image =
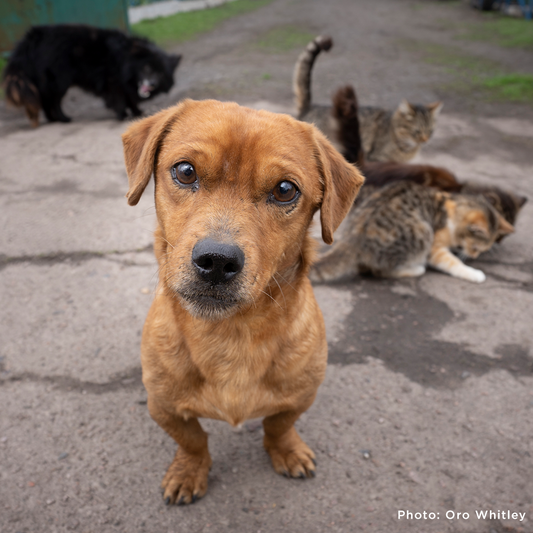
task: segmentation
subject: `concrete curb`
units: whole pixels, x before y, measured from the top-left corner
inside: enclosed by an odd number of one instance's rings
[[[218,6],[233,0],[168,0],[153,4],[133,7],[128,8],[128,16],[130,24],[134,24],[143,20],[146,20],[169,16],[181,12],[186,12],[200,10]]]

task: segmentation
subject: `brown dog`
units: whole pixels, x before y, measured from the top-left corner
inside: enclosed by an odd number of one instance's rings
[[[323,240],[327,243],[351,206],[364,179],[355,167],[348,164],[316,128],[287,116],[244,108],[232,103],[187,101],[133,124],[123,136],[125,158],[129,181],[128,204],[137,204],[153,172],[155,179],[155,200],[158,222],[154,246],[159,265],[159,285],[144,327],[141,352],[143,381],[148,393],[149,414],[180,445],[163,481],[165,503],[191,503],[205,494],[211,461],[206,436],[197,417],[220,419],[236,425],[250,418],[264,417],[264,445],[277,472],[295,477],[314,476],[314,454],[299,436],[293,425],[300,415],[309,408],[324,377],[327,355],[324,323],[307,275],[314,248],[307,231],[315,212],[320,208]]]

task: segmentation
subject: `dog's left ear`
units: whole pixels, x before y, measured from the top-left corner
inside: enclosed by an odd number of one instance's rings
[[[352,206],[356,196],[364,182],[364,178],[356,166],[348,163],[344,158],[331,144],[321,132],[315,130],[315,137],[317,165],[323,181],[323,196],[320,208],[321,212],[320,216],[322,229],[322,237],[325,243],[332,244],[333,240],[333,234],[340,224]]]
[[[154,169],[157,150],[169,126],[176,118],[179,112],[180,105],[167,109],[132,124],[122,136],[125,161],[129,184],[129,190],[127,194],[128,204],[132,206],[137,204],[149,181]]]

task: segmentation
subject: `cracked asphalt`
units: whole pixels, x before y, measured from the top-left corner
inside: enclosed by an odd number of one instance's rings
[[[533,533],[533,199],[518,217],[516,233],[472,264],[487,273],[487,282],[477,286],[433,271],[416,280],[386,281],[359,278],[351,283],[314,287],[325,317],[330,351],[327,376],[315,402],[296,425],[319,459],[316,480],[289,480],[275,474],[262,447],[262,430],[256,420],[237,428],[211,420],[201,421],[209,435],[213,463],[207,496],[191,507],[165,507],[158,486],[173,456],[176,445],[148,416],[139,360],[140,334],[156,283],[157,269],[151,249],[155,219],[152,186],[134,209],[125,202],[127,186],[120,136],[128,124],[116,122],[100,101],[73,88],[66,97],[65,110],[75,118],[71,124],[46,124],[32,130],[22,115],[0,104],[0,532],[257,532],[390,531],[500,533]],[[337,41],[334,50],[318,60],[314,73],[314,99],[325,104],[339,84],[354,83],[362,103],[395,106],[404,96],[418,102],[446,102],[434,136],[417,160],[449,167],[461,179],[502,186],[533,198],[533,110],[530,105],[483,101],[454,87],[453,72],[422,60],[421,51],[426,44],[453,47],[530,72],[530,56],[520,50],[504,49],[492,43],[457,41],[457,23],[478,24],[481,15],[462,2],[387,0],[372,3],[359,0],[276,0],[269,5],[226,22],[211,32],[175,48],[184,55],[173,91],[146,104],[148,114],[186,97],[223,99],[282,112],[292,112],[291,77],[299,46],[282,50],[262,46],[273,30],[296,28],[312,36],[327,32]],[[435,520],[398,520],[398,510],[439,513]],[[501,515],[477,520],[476,510],[526,513],[523,521]]]

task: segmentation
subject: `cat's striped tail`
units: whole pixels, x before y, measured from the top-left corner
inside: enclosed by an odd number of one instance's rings
[[[299,56],[295,66],[293,78],[293,89],[297,111],[297,118],[301,119],[309,110],[311,106],[311,72],[316,58],[322,50],[328,51],[333,45],[333,41],[331,37],[327,36],[318,36],[306,46],[305,50]]]

